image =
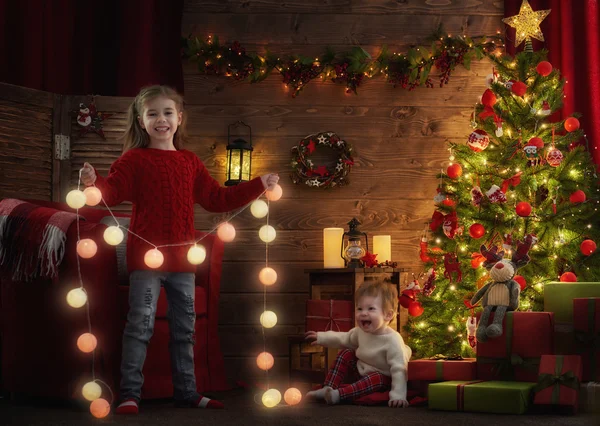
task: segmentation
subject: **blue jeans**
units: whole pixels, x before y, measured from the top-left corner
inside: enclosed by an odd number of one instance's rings
[[[145,270],[137,270],[130,273],[129,310],[123,337],[121,372],[122,376],[120,390],[121,399],[132,398],[140,400],[143,381],[142,369],[145,361],[148,343],[153,333],[158,299],[161,285],[165,287],[168,303],[167,317],[169,322],[170,336],[169,344],[174,392],[174,400],[182,402],[194,402],[200,397],[197,391],[194,371],[195,317],[194,305],[195,289],[195,273],[175,273]]]

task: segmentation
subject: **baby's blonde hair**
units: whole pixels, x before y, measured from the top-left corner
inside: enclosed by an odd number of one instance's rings
[[[398,308],[398,293],[395,285],[384,281],[366,281],[355,291],[355,303],[357,303],[360,298],[364,296],[376,297],[380,296],[382,301],[382,309],[384,314],[391,310],[395,314]]]
[[[122,138],[124,142],[123,147],[123,153],[134,148],[144,148],[148,147],[150,143],[150,139],[148,135],[140,125],[138,119],[143,113],[146,102],[157,97],[163,96],[174,101],[178,113],[182,111],[183,115],[181,124],[178,127],[173,139],[173,143],[176,149],[182,149],[185,138],[187,117],[184,108],[184,104],[183,97],[176,91],[170,87],[161,85],[155,85],[142,88],[128,109],[127,124],[127,129]]]

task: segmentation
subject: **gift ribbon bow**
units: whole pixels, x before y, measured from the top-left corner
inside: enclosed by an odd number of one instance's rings
[[[562,374],[561,373],[564,360],[564,356],[556,356],[555,366],[555,370],[554,374],[548,373],[540,374],[538,377],[538,382],[533,391],[537,393],[542,390],[553,386],[552,395],[551,400],[552,404],[558,404],[560,395],[560,387],[565,386],[575,390],[579,390],[580,383],[578,378],[573,371],[568,371]]]
[[[340,326],[337,322],[350,322],[353,320],[350,318],[333,318],[333,305],[334,301],[333,298],[330,302],[330,311],[328,317],[324,316],[319,316],[307,315],[306,318],[309,319],[328,319],[329,321],[326,326],[325,331],[333,330],[333,325],[337,326],[337,331],[341,331]]]
[[[501,189],[505,194],[510,186],[516,187],[521,182],[521,178],[522,172],[518,172],[510,178],[503,181]]]
[[[490,116],[494,117],[494,121],[496,121],[496,117],[497,117],[493,108],[489,106],[484,106],[484,108],[482,112],[478,114],[478,117],[483,120]]]

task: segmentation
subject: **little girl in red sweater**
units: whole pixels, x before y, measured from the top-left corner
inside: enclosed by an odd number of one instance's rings
[[[186,119],[182,97],[171,88],[164,86],[151,86],[141,90],[130,106],[122,156],[113,163],[106,178],[99,176],[90,164],[85,163],[81,171],[82,182],[88,186],[94,184],[100,189],[107,205],[112,206],[128,200],[133,204],[130,230],[144,239],[130,235],[127,244],[127,261],[130,274],[129,311],[124,332],[121,370],[120,403],[115,411],[120,414],[137,414],[143,380],[142,370],[148,343],[153,331],[157,302],[161,284],[165,287],[169,305],[170,351],[173,374],[174,398],[177,405],[206,408],[224,408],[221,402],[204,397],[197,392],[193,356],[195,311],[194,306],[195,266],[186,261],[188,246],[180,245],[161,247],[165,262],[157,269],[152,269],[144,264],[144,254],[154,245],[175,244],[194,241],[194,202],[211,212],[227,212],[241,207],[255,199],[267,188],[271,188],[280,180],[276,174],[268,174],[233,187],[223,187],[210,176],[205,166],[195,154],[182,148]]]

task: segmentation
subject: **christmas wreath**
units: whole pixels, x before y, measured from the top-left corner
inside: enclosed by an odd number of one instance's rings
[[[326,187],[342,186],[348,183],[348,175],[351,169],[354,164],[352,156],[352,146],[347,142],[339,138],[338,135],[332,132],[323,132],[307,136],[301,140],[299,144],[291,149],[293,158],[292,163],[293,172],[291,175],[292,181],[297,184],[302,183],[312,187]],[[339,154],[335,166],[320,165],[316,165],[310,157],[316,149],[321,147],[326,148],[330,148]]]

